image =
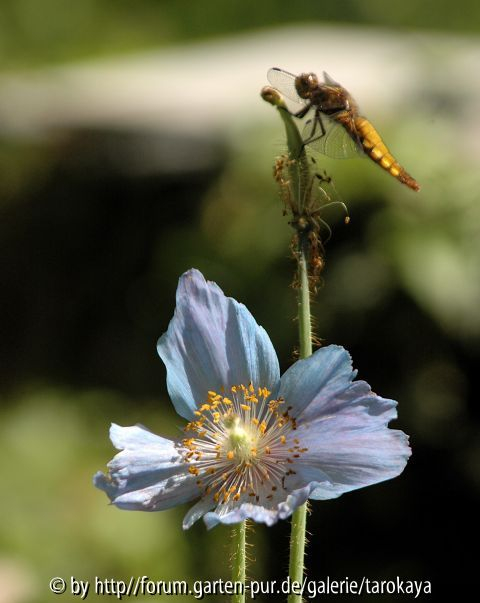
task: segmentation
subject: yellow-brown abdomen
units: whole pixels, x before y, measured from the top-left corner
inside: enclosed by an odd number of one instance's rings
[[[371,123],[366,119],[362,117],[355,118],[355,126],[359,136],[363,149],[369,157],[401,182],[417,192],[420,187],[413,177],[409,175],[406,171],[396,160],[392,155]]]

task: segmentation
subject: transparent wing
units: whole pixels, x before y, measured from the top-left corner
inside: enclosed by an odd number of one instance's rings
[[[325,84],[332,86],[340,86],[341,88],[341,85],[332,78],[329,75],[326,71],[323,71],[324,80]]]
[[[340,123],[334,120],[334,116],[330,117],[321,113],[321,119],[326,133],[321,137],[321,125],[317,123],[314,129],[314,118],[307,121],[303,129],[302,138],[310,147],[318,152],[335,159],[341,159],[365,156],[362,146],[356,135],[355,127],[352,127],[352,134]],[[309,141],[313,136],[313,140]]]
[[[306,103],[305,99],[300,98],[296,90],[295,83],[295,75],[276,67],[270,69],[267,73],[267,78],[271,85],[289,99],[301,105],[305,105]]]

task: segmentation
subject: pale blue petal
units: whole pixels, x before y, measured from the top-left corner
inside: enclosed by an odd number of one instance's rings
[[[372,393],[368,385],[364,381],[351,384],[335,401],[314,400],[302,415],[295,433],[302,446],[308,448],[294,466],[298,479],[317,484],[309,497],[316,499],[324,499],[335,498],[343,493],[390,479],[399,475],[403,470],[411,453],[408,443],[408,437],[401,431],[387,428],[388,422],[396,417],[395,401],[382,398]],[[307,413],[309,420],[303,421]]]
[[[321,499],[335,498],[345,492],[393,478],[402,472],[411,453],[406,435],[401,431],[389,429],[387,424],[396,417],[396,401],[376,396],[365,381],[352,382],[357,373],[352,368],[350,354],[340,346],[329,346],[316,351],[311,357],[297,362],[283,375],[280,391],[297,422],[296,436],[308,451],[302,454],[294,466],[299,480],[310,484],[313,488],[310,498]]]
[[[184,530],[188,529],[197,521],[202,517],[209,511],[216,506],[216,504],[211,497],[204,497],[199,500],[193,507],[191,507],[184,517],[182,526]]]
[[[248,503],[244,503],[229,509],[224,512],[220,506],[215,512],[208,512],[204,517],[204,522],[209,530],[220,523],[227,525],[235,524],[244,520],[248,519],[271,526],[279,520],[287,519],[293,512],[297,508],[303,504],[308,499],[311,488],[309,485],[301,489],[295,490],[288,494],[285,501],[272,508],[260,504]]]
[[[110,431],[110,437],[116,448],[121,450],[108,465],[109,471],[108,475],[98,472],[94,477],[95,486],[106,492],[113,504],[122,509],[153,511],[163,510],[194,499],[199,493],[194,477],[188,471],[188,467],[179,455],[174,442],[156,435],[141,426],[122,427],[113,424]]]
[[[356,376],[356,372],[352,368],[351,356],[342,346],[331,345],[315,351],[313,355],[305,359],[301,359],[294,363],[282,376],[279,395],[285,399],[286,405],[292,407],[290,414],[298,419],[314,399],[320,400],[322,404],[333,409],[339,401],[338,395],[345,390]]]
[[[253,383],[255,387],[266,387],[272,391],[278,390],[279,370],[278,360],[270,339],[263,328],[259,327],[245,306],[226,296],[215,283],[207,282],[199,271],[192,269],[180,277],[177,293],[175,313],[166,333],[159,340],[157,350],[167,369],[167,389],[178,413],[190,420],[193,416],[193,411],[207,399],[208,391],[222,392],[222,388],[229,389],[232,385]]]
[[[214,502],[212,497],[203,498],[194,505],[185,516],[183,523],[183,528],[188,529],[199,519],[203,516],[206,525],[209,530],[220,523],[230,525],[248,519],[271,526],[279,520],[288,518],[297,507],[306,502],[313,487],[309,484],[301,488],[295,489],[287,493],[279,493],[279,499],[274,502],[266,500],[255,503],[245,502],[218,504]]]

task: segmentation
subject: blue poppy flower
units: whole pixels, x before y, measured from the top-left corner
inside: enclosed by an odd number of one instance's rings
[[[127,427],[111,425],[110,438],[119,452],[108,465],[108,476],[100,472],[93,477],[95,485],[106,492],[113,504],[122,509],[157,511],[198,499],[185,516],[183,526],[186,530],[202,516],[209,529],[219,523],[232,524],[248,518],[271,525],[287,517],[308,499],[332,499],[346,492],[393,478],[402,472],[410,455],[407,436],[403,432],[388,428],[388,423],[396,417],[396,402],[374,394],[367,382],[357,381],[348,352],[340,346],[331,345],[320,349],[307,359],[297,360],[280,379],[278,359],[269,337],[243,305],[225,295],[215,283],[207,282],[198,270],[190,270],[179,279],[175,313],[167,331],[158,341],[158,351],[167,368],[167,388],[177,412],[187,420],[183,436],[175,442],[156,435],[139,425]]]

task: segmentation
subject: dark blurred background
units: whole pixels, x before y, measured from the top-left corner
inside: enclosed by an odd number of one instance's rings
[[[272,174],[273,158],[284,151],[282,122],[258,94],[272,65],[292,71],[326,71],[350,90],[398,159],[423,187],[416,195],[367,160],[331,161],[317,155],[317,163],[331,175],[352,219],[346,227],[341,210],[331,207],[323,216],[333,229],[322,284],[314,305],[316,333],[324,342],[345,345],[360,373],[381,395],[399,400],[399,427],[411,435],[413,455],[402,477],[311,507],[308,577],[432,580],[434,594],[421,600],[467,599],[459,593],[475,580],[478,558],[468,545],[477,523],[480,482],[479,409],[474,387],[479,362],[480,307],[480,113],[480,5],[475,1],[399,2],[222,1],[100,0],[2,0],[0,7],[0,313],[3,333],[0,339],[0,462],[2,478],[0,538],[0,603],[39,603],[55,599],[47,587],[52,576],[125,579],[142,574],[158,580],[226,578],[229,531],[221,526],[208,533],[201,522],[184,534],[180,524],[187,507],[155,514],[127,513],[108,506],[103,494],[92,487],[91,478],[115,453],[108,439],[108,424],[144,424],[157,433],[175,438],[182,423],[167,398],[164,369],[154,347],[172,315],[178,275],[193,265],[248,307],[272,337],[284,371],[291,363],[297,338],[289,228]],[[254,527],[251,578],[283,578],[286,572],[289,523]],[[377,601],[403,598],[375,596]]]

